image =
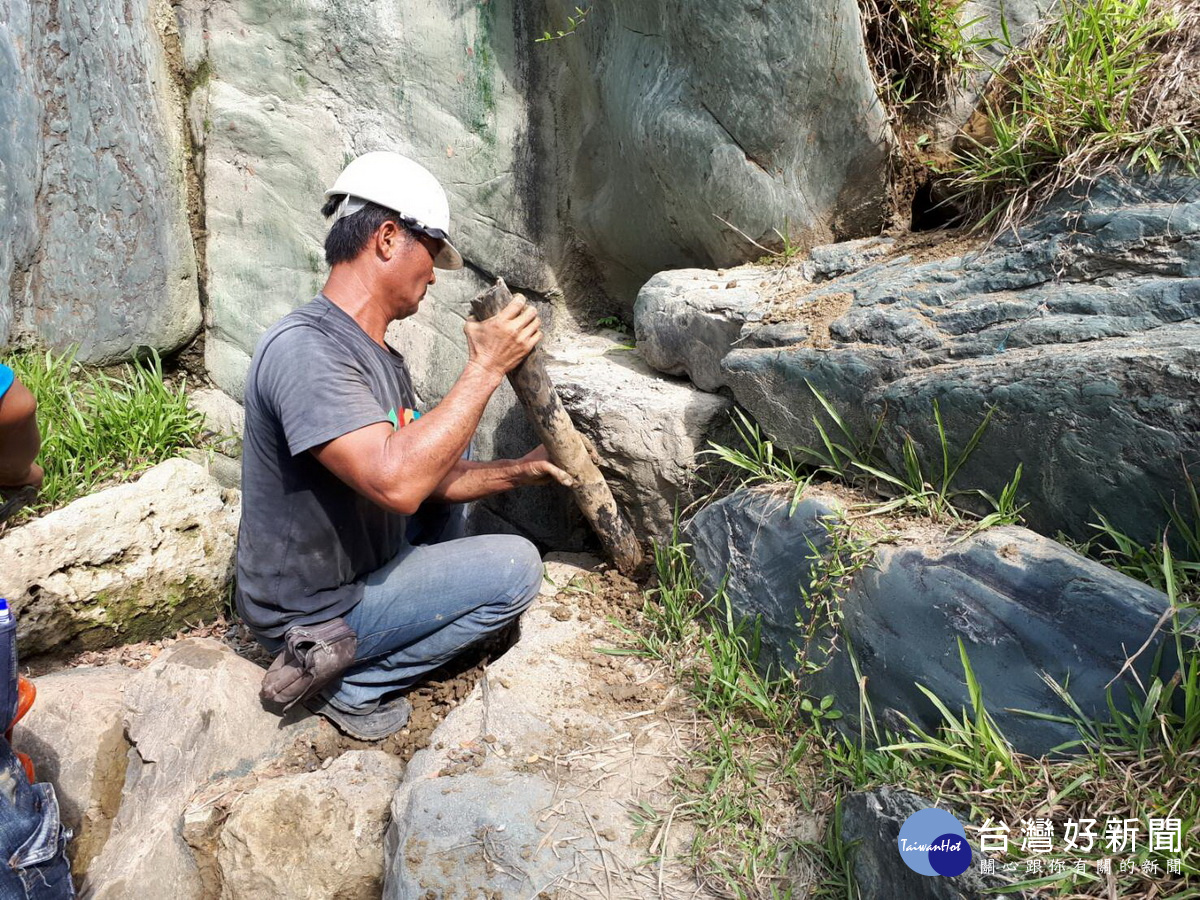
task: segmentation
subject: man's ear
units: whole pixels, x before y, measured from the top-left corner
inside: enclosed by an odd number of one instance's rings
[[[377,254],[385,261],[390,261],[401,248],[404,241],[404,236],[398,224],[390,220],[384,222],[375,233],[375,241]]]

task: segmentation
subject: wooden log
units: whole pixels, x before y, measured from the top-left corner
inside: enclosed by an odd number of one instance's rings
[[[594,461],[583,438],[575,428],[546,370],[544,352],[539,344],[507,377],[553,463],[568,473],[577,482],[572,491],[577,503],[602,543],[607,553],[620,572],[632,578],[643,566],[642,549],[629,525],[620,512],[609,487]],[[472,313],[478,322],[491,318],[514,299],[502,278],[494,285],[479,295],[472,301]]]

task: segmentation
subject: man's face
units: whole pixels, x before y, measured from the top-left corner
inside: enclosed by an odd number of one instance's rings
[[[397,228],[393,250],[393,258],[388,261],[389,283],[395,310],[394,318],[401,319],[412,315],[416,312],[430,285],[436,281],[433,261],[440,249],[440,242],[425,235]]]

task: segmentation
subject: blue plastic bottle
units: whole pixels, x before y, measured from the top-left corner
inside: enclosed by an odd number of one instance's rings
[[[16,619],[8,605],[7,600],[0,598],[0,733],[8,729],[16,715],[18,700],[18,665],[16,635]]]

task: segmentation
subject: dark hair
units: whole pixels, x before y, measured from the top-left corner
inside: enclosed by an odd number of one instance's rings
[[[416,239],[411,230],[394,211],[368,201],[365,206],[355,213],[339,220],[333,224],[324,242],[325,258],[329,266],[353,260],[367,248],[373,235],[384,223],[390,221],[398,225],[410,242]],[[322,215],[328,218],[334,214],[345,195],[339,194],[329,198],[322,208]]]

